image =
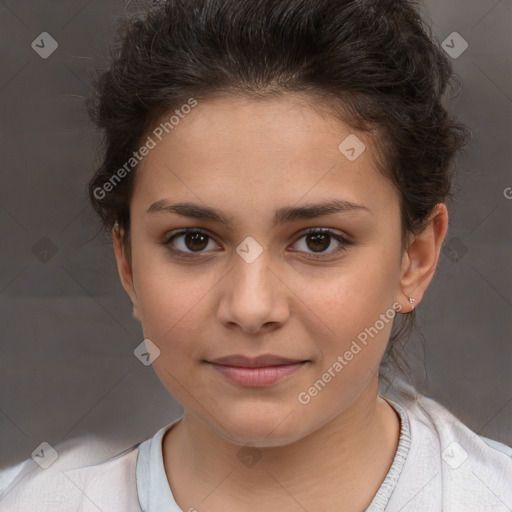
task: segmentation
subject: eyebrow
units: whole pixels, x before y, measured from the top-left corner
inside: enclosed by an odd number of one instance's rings
[[[308,204],[304,206],[296,207],[284,207],[276,210],[273,221],[273,226],[292,222],[297,220],[317,218],[318,217],[340,213],[352,213],[361,212],[372,213],[368,208],[363,205],[354,203],[344,200],[334,199],[315,204]],[[189,202],[170,203],[165,199],[154,202],[147,210],[145,214],[154,214],[164,212],[173,213],[181,216],[204,220],[212,220],[223,224],[229,227],[233,227],[231,221],[221,211],[213,208]]]

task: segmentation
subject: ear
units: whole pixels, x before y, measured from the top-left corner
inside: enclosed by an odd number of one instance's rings
[[[427,224],[422,233],[414,237],[412,241],[404,253],[402,260],[402,266],[400,283],[401,291],[399,302],[404,305],[403,312],[409,312],[420,303],[425,292],[432,280],[438,263],[441,248],[448,229],[448,213],[445,203],[438,203],[435,208]],[[413,306],[409,301],[410,297],[416,299]]]
[[[119,276],[123,287],[131,299],[133,306],[133,316],[141,322],[141,319],[137,307],[137,296],[134,284],[131,264],[130,259],[126,253],[123,243],[124,230],[116,223],[112,231],[113,242],[114,250]]]

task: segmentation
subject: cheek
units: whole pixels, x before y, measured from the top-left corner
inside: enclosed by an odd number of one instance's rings
[[[398,254],[394,255],[383,250],[379,252],[374,248],[368,248],[356,252],[338,268],[333,268],[321,274],[317,272],[316,276],[305,274],[299,278],[298,291],[307,303],[315,306],[315,311],[320,311],[335,322],[341,322],[349,318],[370,318],[383,312],[394,303],[399,277]]]
[[[397,312],[393,307],[394,299],[390,291],[390,280],[376,271],[371,274],[367,272],[350,274],[324,287],[323,292],[309,297],[308,304],[311,310],[318,313],[323,325],[327,327],[322,329],[323,336],[315,332],[315,327],[320,323],[312,317],[312,322],[307,328],[310,339],[317,345],[319,359],[312,378],[306,379],[297,397],[298,403],[307,406],[312,413],[324,414],[327,409],[334,415],[350,405],[370,380],[378,375],[379,365],[387,345]]]
[[[149,337],[154,337],[163,346],[174,343],[177,338],[188,337],[192,339],[196,339],[195,331],[200,329],[207,311],[208,306],[206,298],[208,293],[210,281],[197,278],[185,280],[182,276],[178,277],[174,274],[169,276],[158,276],[154,279],[146,275],[139,282],[139,309],[145,334]]]
[[[149,338],[160,350],[160,355],[152,364],[154,371],[164,385],[180,403],[187,403],[190,399],[186,390],[198,385],[193,382],[198,363],[204,356],[204,345],[209,336],[205,337],[207,330],[205,320],[211,313],[212,305],[209,301],[208,291],[215,283],[206,278],[193,277],[187,273],[168,270],[164,272],[142,268],[139,277],[139,308],[145,338]]]
[[[199,340],[196,331],[200,331],[208,306],[208,295],[215,286],[219,278],[209,270],[199,271],[192,266],[179,266],[166,259],[165,250],[154,250],[148,251],[141,250],[134,259],[134,279],[137,285],[137,307],[140,315],[145,337],[154,341],[163,352],[166,346],[173,345],[175,349],[180,350],[180,342],[187,343],[189,349],[193,347],[194,340]]]
[[[322,368],[328,367],[335,361],[337,356],[351,350],[355,357],[348,353],[347,357],[359,363],[350,366],[376,367],[389,339],[396,312],[392,307],[395,303],[398,272],[392,262],[395,256],[384,252],[377,253],[369,249],[358,254],[357,260],[326,274],[319,280],[314,281],[314,288],[310,278],[305,277],[300,284],[297,293],[305,306],[304,311],[312,319],[309,326],[310,336],[320,344],[319,349],[323,355]],[[315,338],[314,334],[315,325],[321,329]]]

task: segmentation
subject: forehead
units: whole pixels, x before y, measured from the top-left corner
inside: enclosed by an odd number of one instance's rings
[[[276,98],[261,100],[227,97],[200,101],[190,113],[181,116],[178,123],[159,140],[150,132],[156,144],[137,167],[134,194],[148,202],[179,194],[197,198],[216,198],[221,202],[231,194],[268,206],[268,201],[280,197],[288,204],[305,196],[317,197],[340,192],[344,199],[356,202],[363,196],[373,196],[371,201],[383,203],[396,198],[396,192],[390,181],[378,171],[378,154],[375,139],[370,135],[354,131],[348,124],[331,114],[323,107],[302,96],[292,94]],[[164,115],[160,122],[167,121],[171,115]]]

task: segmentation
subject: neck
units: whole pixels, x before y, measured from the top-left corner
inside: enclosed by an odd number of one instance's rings
[[[393,459],[399,441],[399,419],[395,411],[378,394],[378,383],[372,381],[351,406],[317,430],[296,442],[283,446],[253,449],[258,459],[254,465],[242,464],[239,458],[241,446],[231,443],[213,431],[194,415],[185,413],[184,418],[170,430],[164,438],[164,462],[168,478],[177,502],[185,510],[192,506],[189,501],[195,499],[195,505],[200,506],[202,500],[213,491],[217,498],[239,500],[243,510],[263,510],[261,502],[254,503],[254,491],[261,490],[265,496],[280,495],[290,501],[290,508],[293,509],[291,497],[296,497],[300,503],[318,503],[319,497],[325,498],[330,495],[334,503],[342,497],[345,508],[351,502],[358,506],[367,506],[383,481]],[[212,506],[207,510],[217,510]]]

